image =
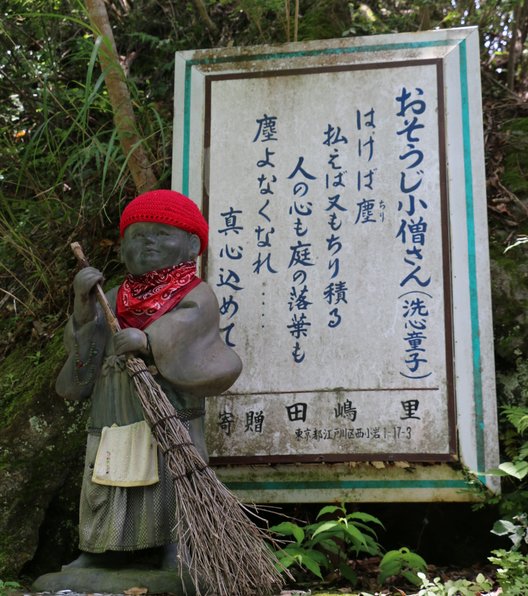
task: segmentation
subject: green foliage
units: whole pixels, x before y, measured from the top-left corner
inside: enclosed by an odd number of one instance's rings
[[[4,581],[0,579],[0,596],[9,596],[10,593],[23,589],[22,585],[15,581]]]
[[[346,30],[350,28],[351,24],[351,12],[350,3],[342,0],[337,1],[333,0],[313,0],[310,2],[301,3],[301,13],[299,21],[299,40],[326,39],[342,36]]]
[[[286,25],[286,15],[284,5],[284,0],[237,0],[236,5],[238,11],[246,16],[249,28],[246,32],[245,30],[243,40],[247,34],[254,39],[253,43],[269,43],[277,40],[286,41],[287,36]],[[222,4],[227,7],[232,4],[231,0],[222,0]],[[232,13],[232,19],[236,13]]]
[[[86,222],[99,216],[105,207],[100,195],[111,195],[107,182],[111,171],[115,180],[124,160],[118,157],[113,146],[113,127],[110,107],[102,83],[102,77],[96,75],[96,48],[81,5],[72,3],[70,16],[57,10],[66,8],[64,3],[57,3],[57,8],[51,8],[48,2],[24,2],[16,0],[8,6],[8,18],[2,20],[5,51],[18,59],[0,61],[3,91],[9,93],[6,103],[9,109],[0,116],[0,175],[2,182],[0,198],[0,285],[11,299],[14,312],[27,311],[34,317],[43,316],[42,307],[52,310],[63,297],[64,279],[57,278],[66,256],[56,250],[65,251],[65,247],[58,239],[68,242],[68,233],[86,228]],[[25,37],[17,36],[20,23],[24,23]],[[20,86],[20,81],[31,81],[27,88]]]
[[[443,582],[438,576],[430,582],[424,573],[418,571],[418,575],[421,582],[420,589],[416,596],[463,596],[478,595],[489,592],[493,585],[483,574],[478,574],[475,581],[465,579],[449,580]]]
[[[2,9],[5,17],[0,24],[3,53],[0,57],[0,98],[5,107],[0,115],[0,303],[0,325],[6,332],[0,334],[4,350],[12,347],[22,332],[26,337],[36,329],[27,326],[34,320],[38,326],[37,335],[46,336],[55,332],[62,320],[55,313],[66,310],[73,264],[69,243],[74,239],[89,239],[92,258],[97,263],[108,262],[107,274],[111,276],[118,266],[115,246],[118,236],[115,223],[123,203],[136,194],[117,137],[110,103],[98,62],[97,53],[101,39],[95,39],[82,2],[76,0],[57,2],[52,6],[48,0],[12,0]],[[161,185],[168,185],[171,144],[171,119],[166,107],[160,107],[153,99],[151,89],[142,77],[134,77],[129,86],[136,109],[139,132]],[[11,326],[15,327],[15,333],[9,334]],[[24,35],[19,35],[23,24]]]
[[[407,547],[403,547],[398,550],[393,550],[386,552],[380,562],[380,572],[377,580],[382,584],[386,582],[391,577],[396,576],[400,576],[404,578],[412,584],[418,586],[422,583],[417,572],[425,572],[427,568],[427,564],[423,558],[412,552]]]
[[[526,593],[526,587],[528,580],[528,558],[521,550],[525,551],[528,544],[528,517],[526,510],[528,503],[527,479],[528,473],[528,443],[523,436],[528,428],[528,408],[519,406],[504,406],[502,410],[503,415],[514,430],[506,444],[506,449],[512,460],[501,463],[496,470],[492,470],[490,473],[513,480],[513,488],[510,493],[505,496],[500,503],[500,511],[507,514],[507,518],[498,520],[491,531],[498,536],[506,536],[511,540],[512,545],[510,550],[501,549],[492,551],[492,556],[488,558],[497,568],[497,580],[504,593],[510,596],[520,596]]]
[[[528,117],[519,117],[506,122],[503,127],[505,148],[504,164],[505,168],[502,178],[502,182],[508,189],[512,193],[522,199],[528,199],[528,181],[526,177],[526,170],[528,166]]]
[[[524,512],[528,506],[528,443],[523,436],[528,427],[528,408],[519,406],[503,406],[502,413],[504,418],[511,427],[504,432],[503,441],[506,453],[512,459],[501,463],[498,467],[487,472],[490,475],[501,477],[509,481],[508,491],[498,500],[500,514],[507,518],[498,521],[493,530],[494,534],[503,535],[518,536],[518,531],[513,532],[512,525],[519,526],[524,518]],[[515,546],[519,546],[516,540],[512,539]]]
[[[497,371],[496,381],[498,402],[502,405],[528,405],[528,363],[526,357],[528,353],[528,343],[525,331],[528,325],[528,262],[526,258],[527,250],[526,246],[518,246],[505,254],[505,237],[503,243],[492,239],[490,246],[492,262],[492,286],[494,306],[494,328]],[[524,213],[524,205],[518,204]]]
[[[505,406],[502,411],[505,417],[509,423],[513,425],[517,432],[521,435],[528,429],[528,408]],[[528,443],[525,443],[523,447],[525,450]],[[522,451],[523,449],[519,450]]]
[[[321,568],[326,569],[329,565],[327,558],[324,554],[312,547],[313,546],[306,538],[304,530],[296,524],[291,522],[284,522],[271,528],[272,531],[281,536],[285,537],[292,536],[295,540],[282,549],[278,550],[276,554],[282,568],[286,569],[290,568],[294,564],[304,568],[321,580],[323,579]]]
[[[357,580],[356,574],[349,564],[349,559],[360,554],[377,555],[381,551],[375,531],[369,524],[383,525],[377,518],[369,514],[358,512],[347,513],[344,505],[338,506],[324,506],[319,512],[317,519],[331,515],[334,519],[326,519],[302,527],[293,522],[283,522],[269,529],[281,537],[292,537],[293,541],[276,552],[277,557],[283,568],[297,567],[322,580],[324,572],[335,569],[339,571],[340,576],[354,585]]]
[[[493,550],[489,558],[490,562],[497,566],[496,579],[504,594],[508,596],[524,596],[526,593],[526,587],[528,584],[528,557],[517,551],[508,551],[503,549]]]
[[[523,544],[528,544],[528,519],[526,513],[513,516],[512,521],[508,520],[498,520],[491,531],[498,536],[508,536],[512,542],[512,550],[517,551]]]

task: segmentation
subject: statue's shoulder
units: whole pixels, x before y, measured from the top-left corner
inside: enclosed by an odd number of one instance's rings
[[[184,297],[179,306],[184,307],[190,307],[194,305],[201,307],[211,306],[217,309],[217,299],[212,289],[208,283],[203,280],[196,286]]]

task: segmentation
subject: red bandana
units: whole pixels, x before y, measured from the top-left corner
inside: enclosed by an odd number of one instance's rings
[[[173,309],[184,297],[190,291],[200,283],[201,279],[196,276],[196,263],[192,261],[154,271],[141,275],[128,274],[119,289],[117,295],[116,309],[118,320],[122,328],[133,327],[142,330],[167,312]]]

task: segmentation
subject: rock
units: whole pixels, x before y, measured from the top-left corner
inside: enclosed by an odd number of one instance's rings
[[[25,565],[34,558],[42,534],[43,524],[52,502],[58,505],[57,495],[68,493],[71,485],[79,486],[85,440],[85,418],[83,405],[67,403],[56,395],[54,388],[55,372],[64,360],[61,333],[50,339],[38,354],[28,353],[28,346],[20,345],[3,361],[0,381],[0,577],[9,578],[18,577]],[[59,567],[63,561],[50,560],[60,555],[64,544],[76,544],[76,519],[69,521],[71,532],[67,539],[67,520],[61,519],[53,534],[53,547],[48,543],[42,551],[48,561],[36,573]],[[70,492],[77,493],[75,509],[78,509],[78,489]]]

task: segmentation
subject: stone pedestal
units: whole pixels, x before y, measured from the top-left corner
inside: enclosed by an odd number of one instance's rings
[[[172,594],[178,596],[192,596],[197,592],[187,572],[182,575],[176,571],[172,571],[127,568],[123,569],[89,568],[75,568],[63,567],[61,571],[43,575],[35,580],[32,589],[37,592],[50,592],[54,593],[64,590],[69,590],[79,593],[94,593],[123,594],[133,588],[141,588],[146,589],[148,594]]]

